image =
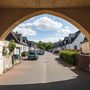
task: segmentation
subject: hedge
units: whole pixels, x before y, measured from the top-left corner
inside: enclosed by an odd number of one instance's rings
[[[80,53],[81,52],[76,52],[72,50],[63,50],[59,52],[60,58],[70,64],[76,65],[76,58],[77,60],[76,55]]]

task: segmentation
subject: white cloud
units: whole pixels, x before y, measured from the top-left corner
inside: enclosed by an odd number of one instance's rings
[[[51,37],[49,38],[45,38],[42,40],[40,41],[47,42],[55,42],[59,41],[60,38],[58,37]]]
[[[72,32],[68,26],[65,26],[64,28],[57,30],[57,35],[64,39],[64,37],[68,36],[71,32],[72,34]]]
[[[32,36],[37,34],[36,31],[33,30],[29,28],[26,28],[22,27],[24,28],[17,27],[12,31],[17,32],[23,35],[24,36]]]
[[[35,20],[31,23],[28,23],[30,22],[20,24],[19,26],[14,29],[15,33],[17,30],[17,32],[22,34],[24,36],[33,36],[37,34],[35,30],[40,30],[45,31],[52,30],[56,30],[57,32],[57,36],[55,37],[53,37],[41,39],[41,41],[46,42],[55,42],[59,40],[60,39],[64,39],[64,37],[69,35],[69,33],[73,33],[72,32],[68,26],[64,26],[66,27],[62,28],[62,25],[63,27],[62,23],[56,21],[52,19],[45,16],[46,17],[41,17]],[[40,41],[38,40],[33,40],[36,41]]]
[[[57,30],[61,28],[62,27],[62,23],[55,21],[50,18],[46,17],[42,17],[38,19],[31,23],[26,23],[18,25],[22,28],[24,27],[27,28],[31,28],[33,30],[40,30],[44,31],[49,30]]]
[[[37,34],[35,30],[40,30],[45,31],[52,30],[56,30],[61,29],[62,25],[63,24],[52,19],[45,16],[46,17],[42,17],[35,20],[31,23],[26,22],[28,23],[23,23],[16,27],[13,31],[15,31],[16,33],[16,31],[24,36],[32,36]]]
[[[55,37],[52,37],[48,38],[44,38],[40,40],[34,40],[32,41],[39,42],[39,41],[46,42],[56,42],[60,40],[58,39],[62,39],[64,38]]]

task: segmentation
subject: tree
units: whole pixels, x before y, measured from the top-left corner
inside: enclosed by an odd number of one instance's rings
[[[43,49],[47,51],[47,50],[51,49],[51,47],[56,43],[47,42],[47,43],[40,41],[37,43],[37,46],[41,49]]]

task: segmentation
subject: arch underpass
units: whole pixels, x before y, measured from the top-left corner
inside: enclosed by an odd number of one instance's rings
[[[90,29],[89,24],[90,22],[89,17],[90,13],[89,8],[85,8],[84,10],[79,8],[80,9],[1,9],[0,14],[1,14],[0,21],[1,19],[0,24],[0,28],[1,32],[0,35],[0,39],[3,40],[16,26],[28,19],[35,16],[42,14],[49,14],[54,15],[58,17],[62,18],[73,24],[75,26],[86,36],[89,41],[90,41]]]
[[[1,0],[0,3],[0,40],[4,40],[7,35],[18,25],[28,19],[35,16],[42,14],[49,14],[54,15],[56,16],[64,19],[71,23],[75,26],[86,36],[90,43],[90,0],[87,0],[87,3],[86,0],[76,0],[78,1],[72,0],[62,0],[64,1],[60,0],[19,0],[21,1],[17,0],[3,0],[3,1]],[[0,59],[0,73],[2,73],[3,69],[2,62],[3,64],[2,60],[2,56]],[[0,49],[0,54],[1,56],[2,49]],[[3,46],[1,45],[2,43],[0,42],[0,46]]]

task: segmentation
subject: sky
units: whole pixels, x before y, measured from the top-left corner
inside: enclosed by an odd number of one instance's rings
[[[69,35],[70,33],[74,33],[78,31],[78,29],[73,25],[67,21],[63,19],[52,15],[46,14],[41,14],[43,15],[36,16],[25,21],[17,26],[17,27],[12,31],[17,32],[23,35],[24,36],[26,36],[28,40],[38,42],[38,41],[49,42],[55,42],[59,41],[59,39],[63,40],[64,38],[65,37]]]

